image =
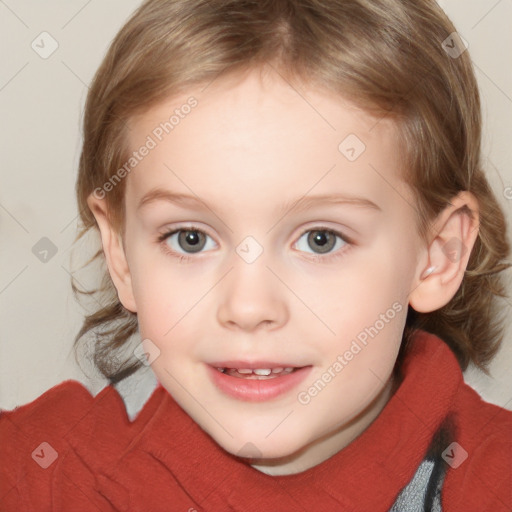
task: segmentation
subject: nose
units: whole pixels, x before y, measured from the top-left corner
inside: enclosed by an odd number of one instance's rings
[[[247,263],[235,255],[233,262],[233,268],[221,285],[221,297],[218,303],[217,316],[218,321],[222,326],[232,330],[241,330],[249,332],[263,328],[271,330],[281,327],[288,321],[289,311],[287,303],[286,289],[280,281],[266,265],[266,259],[262,256],[252,263]]]

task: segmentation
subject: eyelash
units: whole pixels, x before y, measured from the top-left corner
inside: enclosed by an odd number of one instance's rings
[[[353,241],[342,233],[327,227],[319,225],[305,230],[301,233],[297,240],[300,240],[304,234],[314,231],[324,232],[328,232],[340,238],[347,245],[333,253],[329,253],[325,256],[317,254],[317,255],[309,253],[308,258],[314,261],[327,260],[336,260],[342,257],[355,245]],[[165,232],[158,236],[156,242],[161,246],[164,253],[169,255],[178,259],[179,262],[188,262],[195,258],[191,255],[182,254],[171,250],[166,242],[167,238],[177,233],[190,231],[204,234],[205,236],[209,236],[206,232],[193,225],[181,226]]]

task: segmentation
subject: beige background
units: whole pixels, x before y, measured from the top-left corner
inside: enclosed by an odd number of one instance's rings
[[[83,106],[88,86],[111,40],[129,15],[139,4],[139,0],[51,0],[43,2],[32,0],[0,0],[0,30],[1,38],[0,97],[2,154],[0,200],[0,315],[0,407],[7,409],[33,400],[50,387],[69,378],[79,380],[95,393],[107,383],[86,366],[87,376],[75,363],[72,351],[73,339],[80,327],[84,309],[74,301],[70,286],[71,250],[77,227],[74,187],[81,141],[80,124]],[[512,234],[512,189],[511,152],[512,116],[512,0],[446,0],[440,2],[469,46],[482,94],[484,114],[484,151],[490,181],[509,219],[509,238]],[[491,368],[492,379],[471,368],[465,375],[466,380],[489,401],[512,409],[512,327],[509,321],[505,345]],[[32,251],[43,237],[48,237],[57,253],[48,253],[48,262],[41,262]],[[39,42],[39,53],[52,50],[51,44],[58,44],[56,52],[44,59],[31,47],[45,38],[44,49]],[[80,282],[87,285],[90,276],[77,272]],[[80,244],[79,253],[85,258],[89,246]],[[503,302],[504,314],[510,316],[510,302]]]

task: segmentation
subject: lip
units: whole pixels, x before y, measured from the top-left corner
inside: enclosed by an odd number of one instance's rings
[[[307,366],[301,367],[293,372],[283,376],[279,376],[269,379],[245,379],[231,376],[220,372],[215,368],[242,368],[251,369],[266,368],[289,367],[297,367],[296,365],[276,363],[262,362],[249,363],[238,361],[225,361],[227,362],[207,364],[207,371],[213,383],[220,391],[229,396],[240,400],[254,402],[261,402],[271,400],[287,393],[300,384],[311,372],[313,366]]]

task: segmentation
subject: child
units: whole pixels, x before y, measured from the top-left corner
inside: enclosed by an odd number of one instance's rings
[[[465,44],[434,0],[372,0],[147,0],[117,35],[90,88],[84,117],[84,139],[76,192],[84,233],[97,228],[108,270],[100,296],[105,305],[87,317],[77,339],[95,335],[94,363],[112,383],[94,397],[77,381],[64,381],[28,405],[0,414],[2,510],[251,511],[512,511],[512,412],[483,401],[463,380],[462,371],[471,363],[485,369],[503,338],[496,300],[505,294],[500,272],[510,266],[504,217],[480,166],[480,97]],[[131,419],[116,385],[149,363],[159,383]]]

